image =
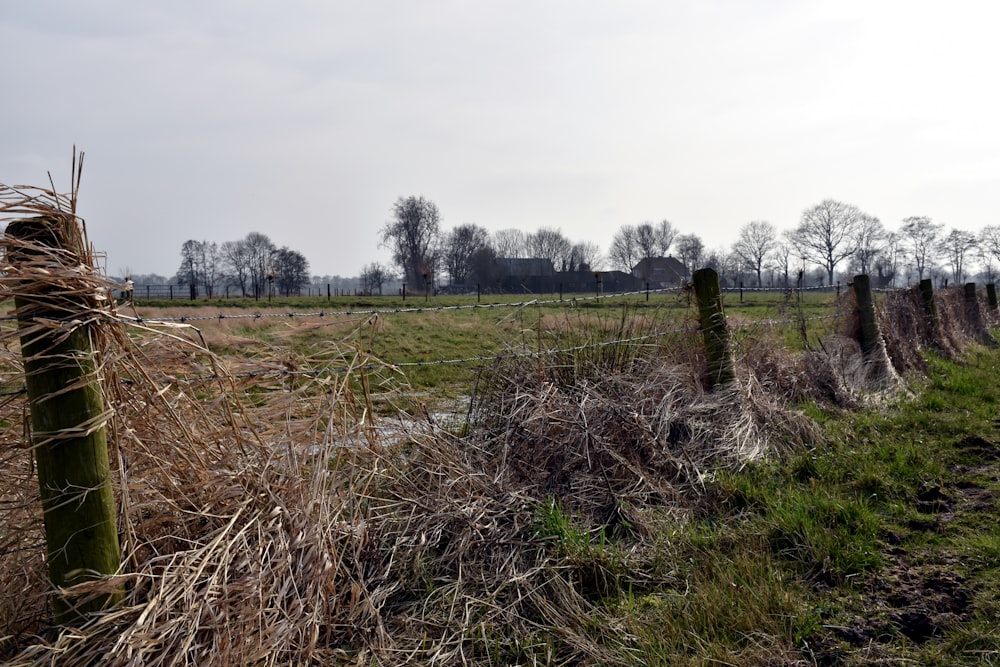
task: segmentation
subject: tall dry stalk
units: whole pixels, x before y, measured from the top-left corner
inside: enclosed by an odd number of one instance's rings
[[[737,348],[736,381],[729,391],[708,397],[698,386],[705,356],[685,333],[652,340],[581,348],[576,353],[505,360],[484,370],[463,437],[431,420],[394,412],[378,417],[377,404],[391,404],[406,392],[398,374],[358,349],[330,341],[305,358],[277,345],[261,349],[255,367],[310,370],[306,375],[241,375],[211,351],[199,330],[191,326],[128,323],[104,300],[90,312],[101,321],[100,368],[111,412],[110,443],[127,593],[120,607],[97,616],[73,633],[50,626],[39,498],[31,484],[30,448],[26,445],[17,336],[7,325],[0,350],[0,659],[11,665],[638,664],[637,643],[620,620],[596,602],[600,581],[625,576],[600,564],[582,563],[539,534],[539,510],[556,500],[588,534],[614,534],[627,541],[621,568],[638,588],[657,584],[643,572],[649,515],[693,504],[720,466],[738,467],[782,448],[820,444],[817,428],[785,401],[823,396],[814,368],[837,376],[829,359],[815,365],[802,355]],[[625,317],[619,330],[607,332],[609,341],[641,337]],[[94,295],[109,287],[92,275]],[[31,202],[54,202],[51,191]]]

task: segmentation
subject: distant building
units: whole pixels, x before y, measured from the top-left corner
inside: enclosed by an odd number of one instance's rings
[[[683,284],[688,278],[688,273],[684,264],[672,256],[666,257],[655,257],[642,259],[633,269],[632,275],[644,281],[648,281],[651,287],[668,287]]]
[[[505,275],[524,278],[535,277],[549,277],[555,275],[555,268],[551,259],[543,258],[497,258],[496,262]]]

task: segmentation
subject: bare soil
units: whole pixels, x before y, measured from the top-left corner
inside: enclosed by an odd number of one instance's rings
[[[901,656],[900,647],[916,650],[930,642],[939,642],[944,646],[947,639],[976,613],[976,567],[950,538],[965,526],[989,526],[995,521],[1000,477],[1000,451],[995,443],[979,435],[961,436],[954,445],[962,461],[949,467],[954,477],[942,484],[928,484],[913,500],[913,516],[897,529],[883,534],[883,567],[860,584],[861,595],[851,604],[825,618],[823,640],[813,648],[813,660],[819,665],[915,664]]]

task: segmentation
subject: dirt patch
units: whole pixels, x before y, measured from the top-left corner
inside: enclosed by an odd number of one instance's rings
[[[900,564],[888,569],[885,573],[877,594],[894,610],[889,616],[896,629],[912,641],[919,643],[942,634],[942,630],[967,616],[970,611],[972,591],[968,589],[965,578],[954,571],[954,564],[943,564],[909,567],[904,560]]]
[[[884,567],[863,584],[864,595],[860,605],[847,615],[828,619],[826,640],[822,648],[822,664],[838,664],[863,651],[867,660],[878,661],[893,655],[901,642],[912,646],[942,640],[958,625],[970,619],[975,611],[976,587],[960,555],[943,546],[926,545],[919,534],[930,532],[947,535],[955,523],[966,523],[970,516],[991,514],[997,506],[997,491],[992,484],[997,478],[1000,455],[995,444],[979,435],[965,435],[954,444],[960,463],[951,467],[952,479],[926,484],[913,498],[914,515],[897,529],[880,534]]]
[[[923,514],[937,514],[951,510],[954,506],[954,501],[949,492],[937,485],[932,485],[925,488],[917,494],[915,502],[916,509]]]
[[[862,613],[841,624],[825,626],[837,640],[853,647],[891,644],[903,637],[911,642],[919,644],[943,636],[947,629],[969,617],[972,612],[973,592],[962,575],[955,573],[954,564],[943,563],[913,566],[905,556],[868,582]]]

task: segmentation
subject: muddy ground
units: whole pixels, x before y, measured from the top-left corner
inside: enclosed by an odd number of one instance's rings
[[[954,447],[956,461],[949,465],[950,476],[946,481],[930,483],[912,500],[912,516],[882,536],[883,566],[858,586],[858,596],[823,617],[823,639],[812,649],[812,658],[817,665],[906,664],[929,664],[928,654],[940,656],[941,664],[949,664],[947,654],[954,649],[955,636],[984,606],[978,581],[985,565],[953,538],[971,530],[989,530],[995,522],[1000,481],[1000,449],[994,433],[989,440],[981,435],[957,435]],[[1000,664],[1000,658],[992,651],[982,651],[981,664]],[[969,655],[965,651],[960,664],[968,664]]]

